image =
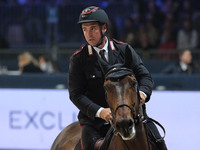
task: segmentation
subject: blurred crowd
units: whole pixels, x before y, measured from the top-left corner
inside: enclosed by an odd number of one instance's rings
[[[159,49],[158,53],[158,57],[162,56],[168,59],[172,57],[171,53],[163,56],[163,50],[169,50],[190,48],[191,49],[200,47],[200,7],[198,0],[137,0],[133,1],[129,0],[118,1],[110,0],[105,1],[99,0],[93,2],[85,1],[77,2],[81,0],[59,0],[55,1],[45,0],[0,0],[0,4],[8,4],[6,5],[1,5],[0,14],[0,48],[7,48],[11,45],[20,44],[38,44],[66,42],[80,42],[80,31],[77,31],[76,23],[81,9],[89,5],[93,4],[103,8],[106,10],[110,17],[110,28],[109,36],[126,42],[132,45],[133,47],[142,49],[144,51],[144,55],[148,53],[151,49]],[[76,12],[67,8],[69,5],[74,7],[70,9],[76,8]],[[32,7],[28,4],[34,4]]]
[[[200,2],[193,0],[166,0],[160,1],[152,0],[147,3],[143,1],[139,2],[139,6],[137,11],[132,12],[124,21],[124,26],[120,38],[134,47],[142,49],[146,55],[152,49],[158,49],[157,54],[157,58],[164,58],[169,59],[173,57],[173,50],[178,49],[194,49],[200,47],[200,13],[199,9],[200,5],[197,4]]]
[[[108,13],[110,20],[108,36],[128,43],[141,52],[142,57],[165,60],[178,60],[178,51],[188,49],[192,52],[200,48],[200,6],[198,0],[95,0],[97,1],[81,0],[0,0],[0,49],[12,48],[16,46],[20,47],[24,45],[35,46],[42,45],[53,46],[57,44],[58,48],[60,43],[80,43],[78,47],[83,43],[84,39],[81,33],[80,27],[76,24],[81,10],[87,6],[94,5],[101,7]],[[33,61],[34,66],[38,66],[40,64]],[[17,58],[21,61],[21,55]],[[151,56],[152,52],[155,55]],[[42,68],[39,69],[43,72]]]
[[[38,60],[29,52],[28,51],[21,53],[18,57],[18,62],[19,72],[20,74],[29,73],[45,73],[50,74],[55,73],[59,73],[60,71],[59,67],[55,61],[48,55],[44,54],[40,55]]]

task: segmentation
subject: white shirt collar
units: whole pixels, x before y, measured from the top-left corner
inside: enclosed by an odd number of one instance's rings
[[[99,55],[100,50],[104,49],[105,51],[105,56],[108,61],[108,38],[106,36],[106,42],[103,48],[101,49],[97,47],[93,47],[96,51]]]
[[[107,39],[105,44],[103,48],[101,49],[97,47],[93,47],[97,52],[99,55],[99,51],[103,49],[107,52],[106,53],[108,52],[108,38],[106,36],[106,40]]]

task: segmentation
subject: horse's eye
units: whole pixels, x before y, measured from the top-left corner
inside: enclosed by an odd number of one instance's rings
[[[136,82],[132,82],[131,86],[132,84],[132,88],[133,86],[135,89]]]

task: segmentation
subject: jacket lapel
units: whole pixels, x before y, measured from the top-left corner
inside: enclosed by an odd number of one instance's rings
[[[118,55],[119,57],[120,52],[114,44],[112,40],[109,40],[108,49],[109,64],[114,65],[117,61]]]

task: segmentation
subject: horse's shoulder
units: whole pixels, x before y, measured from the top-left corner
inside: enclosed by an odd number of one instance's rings
[[[75,145],[79,142],[78,141],[81,137],[81,127],[79,126],[79,122],[77,121],[75,122],[74,122],[65,127],[58,135],[54,141],[53,145],[52,146],[51,150],[55,150],[63,148],[65,148],[65,147],[69,149],[69,150],[74,149]]]
[[[71,132],[78,129],[79,128],[80,128],[79,122],[77,121],[75,122],[74,122],[65,127],[64,130],[65,131]]]

